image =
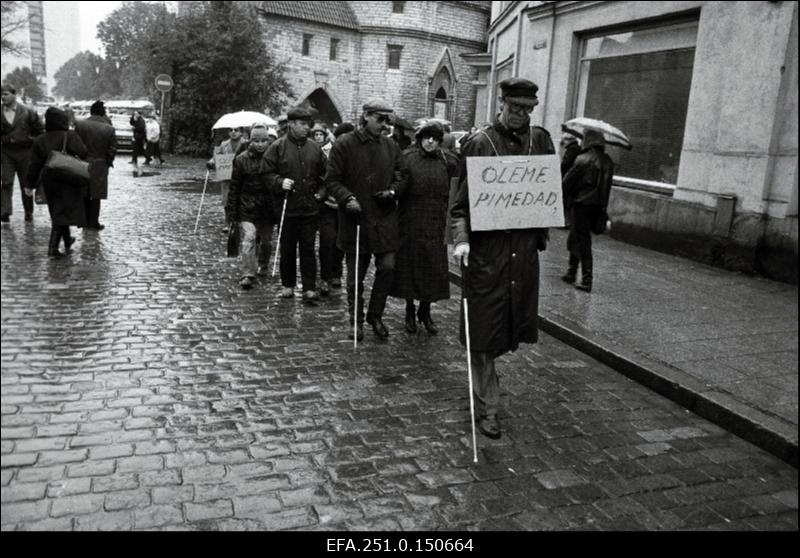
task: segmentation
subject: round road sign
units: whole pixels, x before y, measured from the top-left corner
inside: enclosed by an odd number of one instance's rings
[[[173,80],[169,75],[165,74],[159,74],[155,79],[155,86],[157,90],[164,92],[170,91],[173,86]]]

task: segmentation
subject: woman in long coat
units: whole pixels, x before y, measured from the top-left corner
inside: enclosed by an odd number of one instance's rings
[[[49,154],[53,151],[60,151],[66,144],[66,152],[81,159],[87,159],[88,151],[80,137],[75,131],[69,130],[69,118],[66,112],[55,107],[49,107],[45,114],[45,133],[34,140],[28,173],[29,183],[35,185],[41,178],[45,193],[52,224],[51,233],[48,248],[48,255],[52,257],[61,257],[70,252],[70,247],[74,241],[70,233],[70,225],[86,227],[86,219],[84,199],[88,193],[88,183],[78,186],[63,181],[43,170]],[[61,239],[64,239],[65,253],[58,252]]]
[[[390,295],[406,299],[406,330],[410,333],[417,333],[416,318],[422,323],[430,334],[436,334],[438,330],[432,319],[430,310],[432,302],[449,298],[449,286],[447,254],[445,239],[446,217],[451,179],[457,172],[458,161],[454,155],[440,148],[444,133],[442,126],[436,122],[423,124],[416,133],[416,145],[403,152],[408,187],[399,204],[400,247],[396,256],[395,280]],[[415,317],[415,300],[420,300],[419,309]]]

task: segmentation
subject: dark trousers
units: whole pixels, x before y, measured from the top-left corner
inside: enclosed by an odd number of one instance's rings
[[[145,163],[149,164],[152,158],[156,158],[159,162],[163,162],[160,147],[160,142],[153,142],[147,141],[146,149],[145,154]]]
[[[84,202],[86,213],[86,221],[87,227],[94,227],[99,225],[99,217],[101,202],[99,199],[93,199],[89,197],[84,198]]]
[[[379,254],[374,254],[376,271],[367,312],[367,317],[382,317],[388,296],[394,280],[395,258],[395,252],[387,252]],[[373,254],[361,252],[359,256],[358,285],[358,323],[364,322],[364,311],[363,282]],[[352,320],[354,311],[355,277],[355,253],[346,253],[348,311]]]
[[[320,265],[320,276],[321,280],[328,282],[334,279],[341,279],[344,255],[342,251],[337,248],[336,243],[338,228],[338,211],[327,207],[320,210],[319,221],[319,249],[318,253]]]
[[[31,188],[28,183],[28,170],[31,152],[30,148],[3,147],[1,154],[0,167],[2,195],[0,197],[0,213],[4,215],[13,215],[13,187],[15,174],[19,181],[23,208],[26,213],[32,213],[34,209],[33,197],[25,196],[24,189]]]
[[[569,252],[569,274],[576,275],[579,264],[582,272],[582,283],[591,285],[593,278],[593,265],[591,229],[591,225],[598,216],[601,208],[594,206],[587,206],[576,204],[571,207],[571,220],[570,229],[567,240],[567,248]]]
[[[285,217],[280,240],[280,270],[282,287],[294,287],[296,283],[296,264],[298,245],[300,254],[300,268],[303,292],[313,291],[316,287],[317,264],[314,248],[315,239],[318,226],[318,216],[314,216]]]
[[[490,353],[471,351],[471,355],[473,387],[473,396],[475,408],[475,414],[477,418],[497,416],[499,404],[499,380],[495,369],[494,356]]]

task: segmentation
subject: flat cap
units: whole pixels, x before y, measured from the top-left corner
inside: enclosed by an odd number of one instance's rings
[[[535,106],[539,103],[537,96],[538,86],[531,81],[523,78],[514,77],[503,80],[499,84],[502,95],[506,101],[524,105]]]
[[[389,115],[394,113],[394,111],[391,107],[389,103],[382,99],[378,98],[370,98],[362,107],[364,112],[383,114]]]
[[[296,107],[289,110],[287,114],[287,121],[298,120],[313,120],[313,116],[312,112],[308,109],[303,107]]]

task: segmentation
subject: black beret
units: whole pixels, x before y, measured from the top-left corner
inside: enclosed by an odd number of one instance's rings
[[[534,106],[538,104],[537,92],[539,87],[531,81],[523,78],[514,77],[506,79],[499,83],[502,94],[505,100],[516,103]]]
[[[354,131],[356,127],[352,123],[348,122],[344,122],[339,125],[333,133],[336,138],[346,133]]]

